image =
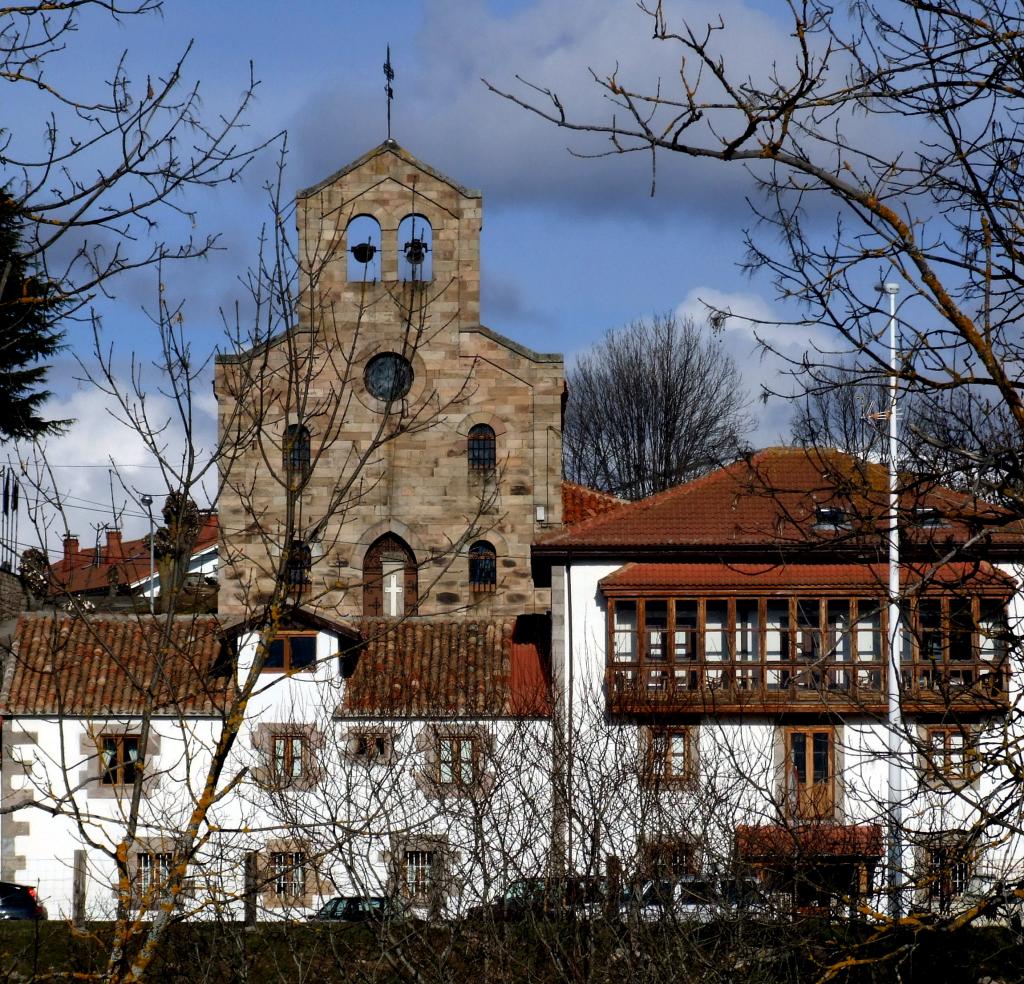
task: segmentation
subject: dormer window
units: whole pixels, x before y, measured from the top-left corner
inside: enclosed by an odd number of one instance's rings
[[[830,506],[817,506],[815,510],[815,527],[821,529],[840,529],[849,528],[849,517],[846,511],[840,507]]]
[[[913,510],[913,521],[915,525],[925,529],[941,527],[945,525],[939,510],[933,507],[915,507]]]

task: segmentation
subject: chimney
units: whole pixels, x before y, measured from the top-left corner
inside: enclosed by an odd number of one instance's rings
[[[77,535],[69,533],[65,535],[63,542],[64,556],[64,561],[69,562],[75,560],[79,553],[79,543]]]
[[[106,530],[106,560],[108,564],[117,563],[124,559],[124,555],[121,530]]]

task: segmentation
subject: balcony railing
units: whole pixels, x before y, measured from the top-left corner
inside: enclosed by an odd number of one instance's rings
[[[720,712],[768,710],[811,711],[826,709],[832,711],[884,713],[886,702],[886,666],[880,662],[869,663],[784,661],[764,663],[729,661],[662,664],[617,661],[608,667],[606,684],[609,710],[613,713],[635,713],[650,714],[713,709]],[[902,664],[902,699],[905,710],[937,709],[945,706],[1005,708],[1008,704],[1006,667],[987,660],[940,662],[927,660]]]

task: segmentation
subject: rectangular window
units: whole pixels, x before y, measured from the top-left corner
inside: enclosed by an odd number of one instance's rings
[[[291,633],[281,632],[270,642],[263,670],[274,672],[286,672],[308,670],[314,668],[316,663],[317,633]]]
[[[660,839],[651,841],[641,841],[638,852],[638,871],[644,878],[657,879],[672,879],[697,872],[696,851],[694,844],[690,841],[682,839]]]
[[[613,651],[615,662],[635,662],[637,658],[636,643],[637,619],[637,603],[633,601],[614,601],[613,643]]]
[[[926,764],[932,777],[951,781],[971,782],[976,778],[978,766],[976,736],[967,729],[943,726],[926,728],[926,736],[928,759]]]
[[[979,658],[987,662],[1000,666],[1005,658],[1008,629],[1005,604],[1001,600],[981,599],[979,607]]]
[[[415,899],[428,899],[434,894],[436,879],[435,867],[437,859],[437,852],[433,850],[405,850],[404,855],[404,884],[407,895]]]
[[[103,736],[100,741],[101,781],[103,785],[114,786],[133,784],[142,766],[140,751],[140,738],[136,735],[119,735],[117,736]]]
[[[274,734],[272,738],[272,767],[274,779],[279,783],[285,785],[302,778],[308,770],[308,759],[307,736],[299,734]]]
[[[476,736],[446,736],[438,737],[437,753],[438,765],[438,781],[441,785],[463,789],[473,788],[477,784],[480,763],[481,739]]]
[[[767,663],[788,663],[790,659],[790,619],[788,602],[784,600],[780,601],[768,600],[766,608],[766,659]],[[788,668],[770,668],[766,669],[766,685],[769,690],[783,690],[789,686],[790,672]]]
[[[304,852],[285,851],[271,853],[271,865],[274,890],[275,894],[282,898],[291,899],[300,898],[305,895],[305,872],[306,858]]]
[[[935,837],[924,849],[924,861],[925,869],[922,873],[923,888],[930,908],[942,914],[949,914],[955,901],[968,891],[974,870],[974,860],[967,846],[955,832]]]
[[[660,601],[650,600],[645,603],[644,613],[645,617],[646,649],[646,657],[648,661],[661,662],[668,657],[668,601]]]
[[[698,604],[694,601],[677,600],[674,604],[675,616],[675,621],[673,642],[674,650],[674,659],[678,662],[686,662],[696,660],[698,651]]]
[[[835,805],[834,772],[834,743],[832,730],[817,728],[793,728],[786,733],[787,803],[793,817],[804,820],[821,820],[832,819]]]
[[[692,728],[653,728],[649,730],[648,767],[649,779],[656,785],[680,786],[692,783],[696,778],[696,757],[695,750],[696,734]]]

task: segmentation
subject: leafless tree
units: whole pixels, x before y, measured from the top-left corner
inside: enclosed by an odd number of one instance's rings
[[[153,263],[203,256],[215,245],[217,233],[196,236],[197,214],[186,193],[237,180],[255,151],[238,141],[257,82],[248,78],[236,108],[210,119],[202,114],[199,82],[187,79],[188,48],[166,68],[152,68],[142,78],[131,75],[131,52],[113,53],[108,68],[93,78],[67,66],[74,57],[86,57],[76,42],[76,33],[140,16],[161,15],[162,0],[72,0],[59,3],[32,2],[0,7],[0,76],[7,103],[33,122],[5,128],[0,137],[0,185],[13,198],[24,221],[22,245],[25,259],[67,299],[65,315],[87,304],[115,275]],[[103,45],[93,47],[86,56],[93,61]]]
[[[747,402],[736,365],[717,339],[705,336],[693,321],[666,314],[610,331],[592,351],[580,357],[567,376],[568,395],[563,438],[565,476],[572,480],[631,500],[677,485],[736,457],[754,423],[746,411]]]

